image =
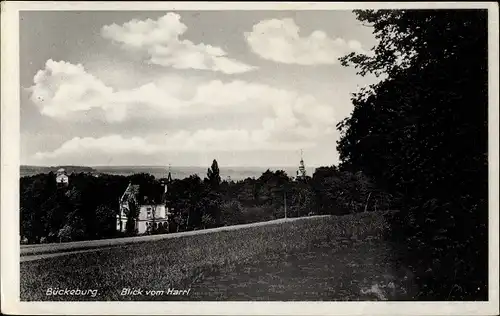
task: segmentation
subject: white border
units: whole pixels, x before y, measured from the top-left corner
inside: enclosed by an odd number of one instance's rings
[[[1,31],[1,69],[2,73],[1,116],[1,289],[1,312],[11,314],[75,314],[172,315],[250,315],[365,315],[499,315],[499,281],[498,193],[499,141],[498,132],[499,123],[498,64],[499,49],[498,40],[498,4],[494,2],[371,2],[366,3],[356,2],[351,3],[261,2],[167,2],[2,2]],[[133,10],[141,11],[156,10],[346,10],[370,8],[384,9],[409,8],[424,8],[428,9],[449,8],[489,8],[489,178],[490,182],[489,217],[489,302],[483,302],[164,302],[158,303],[146,302],[19,302],[19,178],[19,150],[20,146],[19,121],[20,116],[19,53],[19,26],[18,11],[23,10]]]

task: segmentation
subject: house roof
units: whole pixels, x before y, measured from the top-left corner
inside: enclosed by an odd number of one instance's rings
[[[145,204],[158,204],[162,202],[163,198],[163,192],[160,187],[154,186],[141,187],[140,185],[130,183],[122,196],[121,200],[123,201],[133,199],[140,205]]]
[[[138,202],[139,200],[139,190],[140,186],[138,185],[134,185],[130,183],[123,194],[121,198],[123,202],[123,200],[127,200],[131,198],[136,199]]]

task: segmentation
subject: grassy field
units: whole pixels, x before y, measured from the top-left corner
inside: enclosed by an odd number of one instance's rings
[[[141,236],[94,240],[77,241],[73,242],[38,244],[21,245],[20,253],[21,255],[21,262],[23,258],[37,255],[52,254],[56,254],[75,251],[86,250],[94,250],[100,248],[119,246],[123,246],[131,244],[155,241],[166,239],[179,238],[179,237],[206,234],[210,234],[214,232],[236,230],[246,228],[269,225],[300,220],[304,220],[301,218],[283,218],[267,221],[257,222],[212,228],[174,233],[149,235]],[[324,217],[329,215],[316,215],[313,217]]]
[[[155,241],[78,254],[21,263],[21,301],[41,300],[265,300],[411,300],[416,293],[411,274],[400,263],[401,250],[382,239],[387,226],[382,213],[365,213],[339,217],[309,218],[277,224]],[[49,288],[84,290],[90,289],[97,290],[96,296],[46,295]],[[176,296],[168,294],[168,289],[191,289],[188,295]],[[124,288],[136,289],[139,295],[122,295]],[[157,291],[154,295],[146,291]]]

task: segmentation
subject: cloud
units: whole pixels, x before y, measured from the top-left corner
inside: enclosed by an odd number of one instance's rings
[[[314,144],[310,142],[274,142],[259,130],[250,131],[238,129],[217,130],[213,129],[205,129],[192,132],[186,131],[179,131],[170,136],[158,135],[144,137],[133,137],[127,138],[120,135],[109,135],[101,137],[76,137],[65,142],[59,147],[52,151],[37,152],[34,157],[37,161],[49,162],[100,161],[113,160],[117,157],[127,155],[150,156],[184,152],[219,152],[268,150],[272,151],[287,150],[295,150],[299,148],[311,148]]]
[[[134,137],[127,139],[124,138],[119,135],[112,135],[99,138],[85,137],[84,138],[76,137],[64,143],[58,148],[51,152],[39,152],[35,154],[35,158],[39,159],[56,158],[75,155],[95,154],[97,152],[101,153],[118,155],[129,154],[135,151],[139,151],[145,154],[149,154],[157,152],[161,149],[153,144],[149,144],[143,139],[139,137]]]
[[[167,126],[162,127],[162,134],[139,137],[124,137],[120,135],[111,135],[100,137],[74,137],[54,150],[36,153],[38,161],[57,159],[79,159],[78,155],[114,156],[131,154],[140,155],[158,155],[169,151],[192,152],[217,151],[286,150],[315,146],[319,139],[334,133],[335,113],[331,105],[321,103],[315,97],[263,84],[238,80],[228,81],[214,80],[188,85],[189,79],[173,78],[168,77],[159,79],[132,89],[117,90],[107,86],[96,77],[86,72],[82,65],[75,65],[62,61],[48,60],[44,69],[39,71],[34,78],[34,85],[30,87],[31,99],[37,106],[42,114],[56,119],[69,121],[86,119],[92,122],[99,118],[108,123],[114,123],[137,119],[142,122],[154,120],[173,119],[177,121],[192,120],[181,130],[172,130]],[[215,119],[210,128],[198,127],[196,122],[211,114]]]
[[[125,90],[116,90],[105,85],[101,80],[86,72],[81,64],[76,65],[63,61],[47,60],[44,70],[39,70],[34,78],[34,85],[28,89],[31,94],[31,99],[43,115],[58,119],[72,120],[93,119],[101,118],[110,123],[124,121],[134,116],[143,116],[153,114],[162,117],[175,113],[180,113],[190,105],[176,96],[175,92],[167,86],[158,87],[155,83],[149,83],[133,89]]]
[[[318,30],[313,31],[309,36],[301,37],[299,33],[300,30],[292,18],[286,18],[284,19],[278,19],[264,20],[254,25],[252,31],[244,33],[246,40],[252,51],[264,59],[287,64],[311,65],[326,64],[334,64],[338,63],[338,58],[352,51],[361,52],[365,53],[360,42],[353,40],[347,41],[341,38],[330,38],[324,31]]]
[[[181,16],[175,13],[168,13],[156,20],[149,19],[145,20],[140,20],[134,19],[121,25],[114,24],[102,26],[101,35],[105,38],[121,44],[124,48],[145,54],[151,63],[163,66],[168,66],[179,69],[195,69],[216,71],[228,74],[244,73],[255,69],[255,67],[228,57],[226,52],[222,48],[202,43],[196,44],[189,40],[180,38],[187,30],[187,26],[181,22]]]
[[[97,108],[106,107],[105,101],[112,95],[113,90],[105,85],[99,80],[93,76],[85,72],[84,68],[81,64],[75,65],[63,61],[57,62],[51,60],[47,60],[44,70],[39,70],[34,77],[34,85],[29,89],[31,93],[31,99],[39,108],[42,114],[52,117],[58,117],[65,118],[72,112],[82,112]]]
[[[174,117],[179,118],[220,112],[239,114],[244,113],[265,114],[271,116],[275,126],[293,126],[298,119],[308,124],[328,124],[333,122],[333,108],[329,105],[322,104],[311,95],[302,95],[293,91],[272,87],[268,85],[237,80],[226,82],[219,80],[213,80],[189,86],[189,79],[164,77],[132,89],[116,90],[107,86],[96,77],[86,72],[83,66],[60,61],[47,60],[44,70],[39,70],[34,78],[34,85],[29,88],[31,99],[43,115],[58,119],[68,120],[95,119],[102,118],[109,123],[125,121],[135,117],[152,119],[157,118]]]

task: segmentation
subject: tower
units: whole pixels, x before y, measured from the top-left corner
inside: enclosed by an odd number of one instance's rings
[[[171,183],[172,182],[171,171],[171,166],[169,163],[168,174],[167,179],[167,183]]]
[[[303,152],[301,149],[301,158],[299,166],[298,175],[298,177],[304,179],[306,176],[306,171],[304,162],[303,157]]]
[[[171,166],[169,164],[168,173],[166,180],[162,180],[162,184],[164,188],[164,194],[166,194],[168,189],[168,185],[172,182],[171,170]]]

